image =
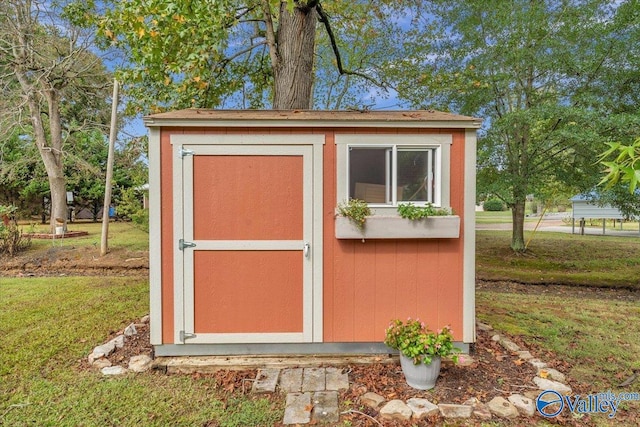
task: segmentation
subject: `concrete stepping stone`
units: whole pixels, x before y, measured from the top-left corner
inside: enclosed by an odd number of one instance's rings
[[[501,396],[497,396],[487,403],[487,407],[488,407],[491,413],[499,417],[506,418],[513,418],[518,417],[519,413],[518,409],[511,403],[502,397]]]
[[[286,369],[282,370],[280,377],[280,388],[284,393],[300,392],[302,387],[303,368],[293,368],[291,369]]]
[[[528,416],[533,416],[535,412],[535,405],[534,400],[528,398],[519,394],[513,394],[508,397],[508,401],[515,406],[519,413]]]
[[[522,351],[517,352],[519,358],[526,361],[530,360],[534,358],[529,351],[525,350],[520,350]]]
[[[323,392],[315,392],[312,399],[313,407],[311,418],[313,422],[320,423],[336,423],[339,421],[338,398],[338,391],[325,391]]]
[[[382,396],[376,393],[372,392],[368,392],[360,397],[360,402],[364,405],[377,410],[385,403],[386,399]]]
[[[439,412],[438,406],[432,403],[426,399],[420,398],[409,398],[406,403],[408,407],[412,410],[412,419],[419,420],[428,416]]]
[[[296,424],[308,424],[311,420],[311,412],[312,408],[311,401],[311,393],[289,393],[286,397],[286,404],[284,414],[283,424],[287,425]]]
[[[542,369],[538,369],[538,376],[542,378],[550,379],[561,383],[566,383],[566,376],[557,370],[552,368],[540,368]]]
[[[117,365],[115,366],[111,366],[105,367],[101,369],[101,373],[106,376],[112,375],[116,376],[119,375],[123,375],[127,373],[128,371],[124,367]]]
[[[348,373],[343,371],[343,369],[331,367],[327,367],[329,368],[325,368],[325,389],[335,391],[346,389],[350,388],[349,387]]]
[[[553,390],[561,394],[568,395],[572,393],[571,387],[562,383],[555,381],[538,377],[534,377],[533,382],[535,383],[539,390]]]
[[[280,373],[280,369],[272,368],[267,369],[262,369],[258,370],[256,379],[253,384],[252,388],[252,392],[257,393],[273,393],[275,389],[278,382],[278,378]]]
[[[467,418],[471,417],[473,411],[473,407],[469,405],[449,404],[438,404],[438,408],[441,415],[445,418]]]
[[[528,362],[530,364],[538,370],[543,369],[547,367],[547,363],[540,360],[540,359],[535,358],[533,359],[529,359]]]
[[[408,421],[412,415],[412,411],[410,407],[406,405],[403,401],[398,399],[395,399],[388,402],[381,408],[379,413],[382,419],[396,420],[403,421]]]
[[[302,387],[301,390],[303,392],[308,392],[325,391],[325,368],[304,368],[303,373]]]

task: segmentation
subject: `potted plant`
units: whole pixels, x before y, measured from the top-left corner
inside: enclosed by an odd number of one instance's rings
[[[396,319],[392,321],[386,332],[384,344],[399,351],[401,366],[407,382],[411,387],[422,390],[427,390],[434,387],[440,371],[441,358],[451,356],[453,362],[457,364],[457,354],[461,351],[453,345],[453,336],[448,325],[436,332],[430,331],[426,325],[418,320],[409,318],[406,322]]]

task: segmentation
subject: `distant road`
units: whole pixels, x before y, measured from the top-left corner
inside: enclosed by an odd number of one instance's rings
[[[571,233],[572,229],[571,225],[565,225],[562,220],[558,218],[558,215],[550,215],[544,217],[539,226],[537,231],[544,232],[556,232]],[[605,231],[605,235],[610,236],[640,237],[640,230],[626,230],[612,229],[609,223]],[[476,225],[476,230],[512,230],[512,223],[480,223]],[[602,235],[602,226],[585,227],[585,235]],[[537,217],[535,221],[525,221],[524,226],[525,230],[534,230],[539,219]],[[575,230],[575,234],[579,234],[580,230],[578,222],[576,222]]]

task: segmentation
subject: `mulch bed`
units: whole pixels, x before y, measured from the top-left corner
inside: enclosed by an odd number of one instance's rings
[[[360,396],[368,392],[375,392],[388,400],[399,399],[405,401],[414,397],[425,398],[434,403],[454,403],[461,404],[473,397],[485,403],[497,396],[507,397],[512,394],[523,394],[527,391],[537,389],[531,381],[537,372],[531,365],[506,350],[491,338],[494,332],[479,331],[471,353],[474,362],[470,367],[443,363],[440,376],[434,389],[426,391],[417,390],[407,386],[399,364],[352,365],[345,368],[349,372],[350,388],[340,393],[341,410],[346,411],[352,409],[358,411],[342,414],[341,421],[348,420],[355,426],[380,426],[364,414],[379,420],[378,412],[359,403]],[[231,397],[235,393],[248,394],[257,373],[255,370],[234,371],[229,370],[208,374],[190,374],[195,378],[213,378],[221,400]],[[109,358],[113,365],[119,364],[126,367],[129,357],[141,354],[153,355],[153,349],[149,342],[149,324],[136,324],[138,335],[127,338],[124,348],[116,350]],[[541,352],[526,346],[518,337],[509,337],[523,349],[529,349],[533,354],[561,372],[569,372],[569,365],[554,360],[553,354]],[[441,424],[444,420],[438,414],[428,419],[404,423],[395,421],[384,420],[382,425],[392,427]],[[550,424],[573,426],[592,425],[588,415],[576,421],[567,413],[549,420]],[[506,426],[529,426],[542,418],[536,416],[530,418],[522,416],[514,420],[501,420]],[[568,380],[575,393],[588,394],[587,386]],[[472,419],[462,420],[456,425],[476,426],[483,425],[481,420]],[[113,331],[105,342],[123,331]],[[81,364],[83,369],[90,369],[86,359]],[[619,413],[615,420],[622,421],[624,415]],[[492,423],[500,421],[494,417]],[[271,398],[282,398],[276,395]]]

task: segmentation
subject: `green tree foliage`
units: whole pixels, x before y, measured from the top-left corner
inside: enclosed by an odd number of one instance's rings
[[[624,214],[628,217],[640,217],[640,194],[638,191],[640,180],[640,138],[637,138],[634,142],[627,145],[620,143],[609,143],[609,149],[600,155],[600,164],[606,167],[605,174],[599,184],[601,188],[597,202],[601,204],[608,204],[617,207]]]
[[[18,215],[24,214],[39,213],[42,207],[43,198],[49,191],[45,172],[40,160],[35,146],[26,135],[20,135],[15,128],[12,133],[0,139],[0,204],[8,204],[18,207]]]
[[[633,194],[638,186],[640,181],[640,137],[631,144],[627,145],[619,143],[609,143],[609,149],[601,155],[601,159],[600,163],[607,168],[607,173],[599,184],[607,184],[608,189],[619,183],[628,183],[629,193]]]
[[[391,46],[400,42],[403,33],[400,21],[390,19],[416,3],[412,1],[379,0],[370,2],[352,2],[309,0],[222,0],[197,2],[170,0],[114,0],[111,6],[96,22],[104,47],[118,49],[126,55],[127,62],[118,72],[129,96],[128,113],[154,113],[171,108],[203,107],[210,108],[296,108],[361,106],[369,102],[370,92],[384,94],[387,86],[381,78],[381,68],[392,52]],[[315,103],[311,92],[317,94]]]
[[[420,17],[412,36],[405,43],[406,58],[390,70],[401,96],[417,107],[448,109],[485,118],[485,124],[478,143],[478,190],[485,194],[493,194],[505,201],[512,211],[513,220],[512,249],[524,251],[523,229],[526,195],[544,190],[552,180],[579,191],[592,187],[597,173],[595,161],[603,143],[633,129],[618,127],[622,121],[633,122],[638,110],[638,93],[640,58],[638,40],[640,21],[638,2],[634,0],[613,3],[601,0],[546,0],[528,1],[472,0],[461,2],[435,0],[424,3],[429,13]]]

